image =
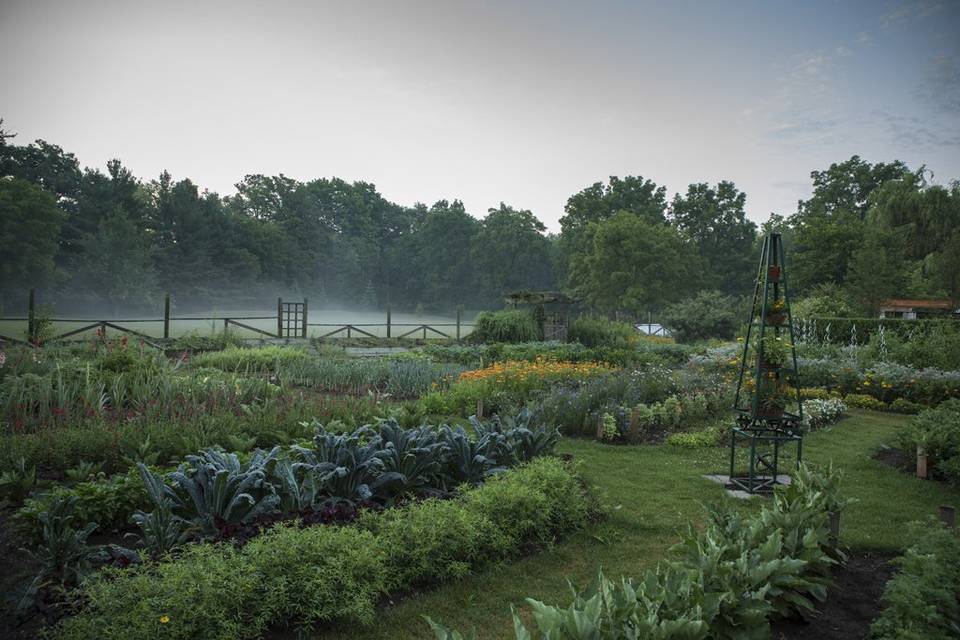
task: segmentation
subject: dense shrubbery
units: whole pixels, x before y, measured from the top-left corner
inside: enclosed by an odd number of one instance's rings
[[[922,640],[936,638],[954,638],[960,635],[960,538],[936,521],[922,524],[915,524],[907,538],[915,542],[897,562],[900,571],[887,583],[883,596],[884,610],[872,626],[870,638],[874,640]]]
[[[960,486],[960,400],[950,400],[933,409],[925,410],[913,419],[909,425],[900,432],[899,437],[901,446],[911,453],[921,447],[929,457],[935,475]]]
[[[831,470],[820,476],[801,467],[791,487],[778,488],[772,504],[763,506],[757,515],[745,516],[736,511],[711,509],[706,530],[691,529],[678,548],[680,559],[662,564],[637,580],[626,578],[617,584],[601,575],[583,591],[577,592],[570,607],[556,607],[531,599],[526,600],[533,609],[537,629],[530,631],[515,612],[514,623],[517,639],[612,640],[621,638],[704,639],[728,640],[769,637],[771,619],[809,615],[817,603],[825,599],[830,568],[845,559],[828,533],[828,513],[841,511],[845,505],[838,495],[838,478]],[[463,636],[429,620],[439,640],[462,640]]]
[[[579,343],[587,347],[630,347],[638,342],[639,337],[635,328],[627,323],[614,321],[603,317],[581,317],[570,322],[568,333],[568,341]]]
[[[661,315],[661,323],[670,329],[674,337],[680,342],[689,342],[713,338],[732,339],[739,324],[744,320],[738,312],[740,306],[735,299],[715,291],[702,291],[692,298],[667,307]]]
[[[541,328],[531,310],[527,309],[508,309],[494,312],[483,312],[477,316],[474,328],[469,337],[470,342],[504,342],[508,343],[536,341],[542,339]]]
[[[379,514],[367,512],[356,525],[315,527],[279,526],[238,549],[229,545],[199,545],[188,547],[180,556],[129,570],[109,572],[81,587],[76,598],[81,611],[61,624],[57,636],[64,639],[169,637],[174,638],[258,638],[268,627],[281,625],[302,628],[326,619],[363,624],[372,621],[375,603],[384,593],[469,573],[484,565],[517,555],[528,544],[542,544],[586,524],[592,508],[576,476],[560,460],[541,458],[479,487],[465,490],[459,499],[448,501],[429,500]]]

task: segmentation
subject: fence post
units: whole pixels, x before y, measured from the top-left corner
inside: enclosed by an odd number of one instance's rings
[[[303,304],[302,330],[302,336],[304,339],[307,338],[307,326],[308,322],[307,318],[308,310],[308,300],[305,296]]]
[[[170,293],[165,294],[164,307],[163,334],[164,339],[169,339],[170,317]]]
[[[283,338],[282,312],[282,298],[278,296],[277,309],[277,338]]]
[[[388,303],[386,311],[386,337],[391,339],[391,308]]]
[[[35,325],[35,289],[31,288],[29,291],[28,306],[28,317],[27,338],[28,342],[34,343]]]
[[[461,321],[462,305],[458,305],[456,311],[456,339],[460,341],[461,335]]]
[[[425,324],[423,327],[423,339],[426,340],[427,338],[427,327]]]
[[[225,337],[228,333],[228,328],[229,320],[228,318],[224,318],[224,335]]]

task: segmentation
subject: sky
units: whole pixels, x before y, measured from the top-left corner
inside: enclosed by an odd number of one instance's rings
[[[731,180],[747,194],[747,216],[761,223],[771,212],[790,214],[810,192],[810,173],[856,154],[871,162],[899,159],[916,168],[924,164],[938,184],[960,178],[960,0],[929,1],[691,2],[381,0],[246,2],[0,0],[0,116],[21,145],[40,137],[76,154],[82,166],[101,167],[116,157],[142,179],[154,179],[164,170],[226,196],[247,173],[282,174],[301,180],[332,176],[374,183],[385,198],[403,205],[458,199],[478,218],[501,202],[530,210],[555,232],[568,196],[610,176],[640,175],[667,187],[670,195],[692,183]]]

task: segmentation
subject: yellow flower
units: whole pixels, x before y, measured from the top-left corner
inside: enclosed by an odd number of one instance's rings
[[[170,619],[168,615],[162,615],[159,620],[161,624],[165,624],[169,623]]]

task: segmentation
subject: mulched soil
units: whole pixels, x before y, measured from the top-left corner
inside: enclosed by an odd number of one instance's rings
[[[780,621],[773,625],[772,640],[864,640],[868,635],[871,622],[879,615],[882,606],[880,599],[885,585],[892,575],[893,569],[890,564],[891,556],[864,554],[850,555],[845,566],[833,572],[833,583],[828,590],[827,599],[809,621]]]
[[[900,449],[889,447],[884,447],[879,449],[874,453],[873,458],[884,464],[906,473],[914,474],[916,470],[916,457],[907,452]]]

